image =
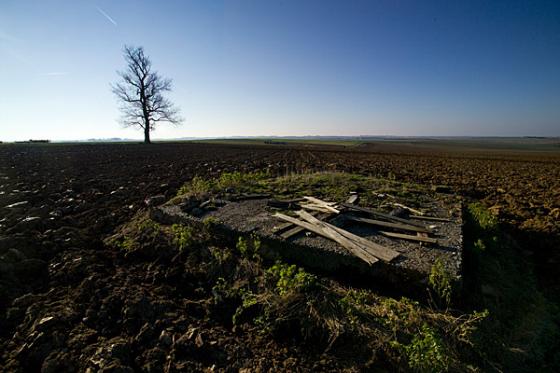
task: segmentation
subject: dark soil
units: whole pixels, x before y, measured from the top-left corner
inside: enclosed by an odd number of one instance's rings
[[[197,302],[197,285],[191,284],[192,290],[184,294],[173,279],[185,263],[149,261],[129,262],[120,252],[103,244],[103,239],[144,207],[144,199],[156,195],[173,196],[181,185],[196,175],[211,177],[223,172],[268,170],[275,174],[316,171],[347,171],[418,183],[449,186],[452,191],[467,197],[480,199],[498,215],[504,227],[520,241],[529,261],[535,263],[542,288],[552,297],[557,296],[559,288],[555,272],[560,258],[560,155],[553,153],[451,152],[409,148],[404,152],[393,146],[375,145],[353,148],[310,146],[249,146],[169,143],[146,146],[133,144],[59,145],[0,145],[0,156],[0,365],[4,371],[79,371],[103,366],[104,371],[168,371],[172,360],[175,369],[190,370],[216,368],[276,370],[332,370],[345,367],[295,344],[250,337],[250,333],[236,333],[209,317]]]

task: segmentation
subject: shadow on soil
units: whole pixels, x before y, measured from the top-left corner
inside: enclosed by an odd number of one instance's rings
[[[496,218],[478,203],[473,203],[466,208],[464,262],[465,276],[462,309],[489,309],[489,317],[481,326],[478,344],[481,357],[487,360],[493,368],[510,372],[539,371],[560,371],[560,358],[557,352],[560,348],[560,321],[557,304],[552,297],[555,293],[543,294],[535,269],[531,263],[530,252],[524,249],[538,242],[546,242],[551,238],[538,235],[528,237],[516,230],[499,226]]]

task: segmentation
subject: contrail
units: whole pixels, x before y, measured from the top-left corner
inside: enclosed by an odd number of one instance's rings
[[[97,11],[101,14],[110,22],[115,26],[117,26],[117,22],[104,11],[100,8],[101,7],[96,6]]]

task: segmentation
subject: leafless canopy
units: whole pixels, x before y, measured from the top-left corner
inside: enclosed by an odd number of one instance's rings
[[[179,114],[179,110],[168,99],[163,96],[164,92],[171,91],[171,80],[160,76],[157,71],[153,71],[150,59],[146,56],[142,47],[124,46],[124,57],[127,64],[126,70],[117,72],[122,80],[111,86],[121,105],[122,116],[121,121],[125,127],[138,127],[143,129],[146,143],[150,143],[150,133],[155,127],[158,122],[168,122],[176,125],[180,125],[183,121]]]

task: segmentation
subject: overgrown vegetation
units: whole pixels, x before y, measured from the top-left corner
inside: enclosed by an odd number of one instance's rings
[[[264,181],[271,176],[268,173],[264,172],[240,173],[242,172],[224,172],[219,177],[212,179],[206,179],[199,176],[196,176],[178,190],[177,196],[188,196],[201,197],[210,193],[225,192],[253,192],[260,189],[265,185]]]
[[[389,370],[408,370],[424,372],[447,371],[525,371],[544,366],[554,372],[560,364],[556,351],[560,337],[558,326],[558,312],[538,290],[530,267],[520,254],[514,242],[501,232],[497,219],[479,203],[468,205],[466,213],[465,269],[466,273],[464,292],[456,293],[449,275],[440,261],[435,262],[427,280],[434,302],[424,304],[405,298],[397,299],[380,295],[371,290],[348,288],[335,281],[320,277],[294,265],[280,262],[268,263],[261,257],[262,244],[256,236],[240,237],[229,248],[208,234],[203,237],[190,227],[181,225],[163,226],[148,220],[136,224],[135,229],[124,232],[115,242],[125,251],[134,251],[139,246],[155,242],[154,237],[162,239],[183,255],[189,264],[189,283],[196,279],[197,296],[204,297],[210,306],[209,317],[236,331],[273,339],[279,343],[296,343],[318,354],[325,354],[339,360],[352,355],[350,364],[360,364],[359,369],[380,365]],[[352,191],[360,191],[361,203],[380,206],[385,198],[378,198],[379,193],[414,200],[422,197],[415,186],[353,175],[335,174],[292,175],[273,179],[265,174],[247,174],[231,173],[212,180],[194,179],[181,190],[180,196],[221,193],[225,190],[249,193],[270,193],[279,198],[291,198],[311,194],[328,200],[341,200]],[[208,229],[218,222],[210,219],[203,225]],[[347,346],[353,346],[349,356]],[[454,309],[458,304],[463,310]],[[192,246],[197,250],[185,250]]]
[[[284,176],[276,177],[265,172],[242,173],[238,172],[227,172],[214,179],[204,179],[197,176],[180,188],[177,194],[177,202],[182,198],[194,197],[202,199],[211,195],[218,197],[225,194],[251,193],[268,194],[279,199],[285,199],[296,198],[311,195],[328,200],[343,201],[349,196],[350,192],[360,192],[360,204],[367,206],[376,206],[382,208],[389,202],[401,202],[413,206],[420,206],[423,199],[430,191],[417,185],[367,176],[336,172],[301,174],[292,173]]]
[[[277,262],[267,267],[266,263],[254,261],[238,255],[235,268],[216,279],[212,287],[212,299],[218,313],[222,315],[229,309],[231,323],[238,329],[257,334],[262,337],[282,340],[298,341],[311,350],[344,358],[346,349],[352,346],[352,358],[354,362],[369,361],[372,366],[384,364],[395,369],[407,369],[424,372],[470,369],[473,348],[477,327],[488,313],[456,314],[446,310],[436,310],[406,298],[396,299],[381,296],[370,290],[347,288],[334,281],[320,278],[292,264]],[[240,277],[241,271],[249,271],[246,276]]]

